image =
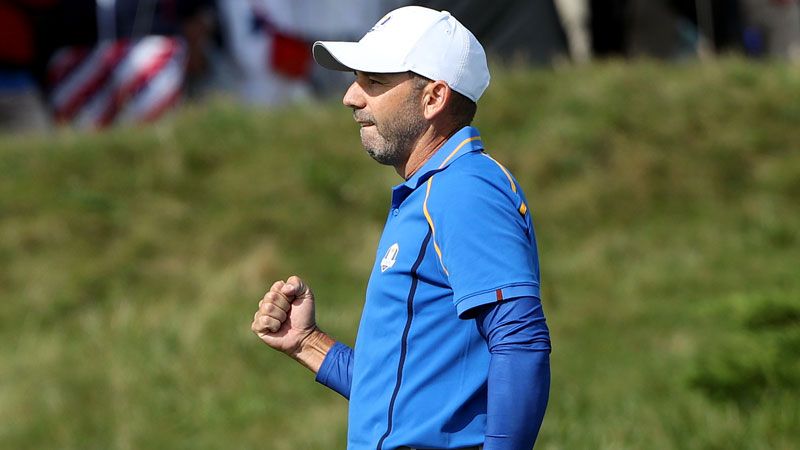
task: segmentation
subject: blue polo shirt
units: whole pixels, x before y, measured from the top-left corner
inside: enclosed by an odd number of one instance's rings
[[[463,320],[474,307],[521,296],[539,297],[539,268],[534,231],[524,194],[508,171],[485,153],[477,129],[467,126],[452,136],[408,181],[393,188],[392,206],[377,250],[355,346],[349,412],[348,450],[394,449],[400,445],[423,448],[453,448],[482,444],[486,428],[487,382],[490,354],[474,320]]]

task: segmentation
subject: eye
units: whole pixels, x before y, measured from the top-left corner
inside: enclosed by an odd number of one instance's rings
[[[386,84],[374,78],[370,78],[372,77],[368,78],[368,81],[370,85],[383,85]]]

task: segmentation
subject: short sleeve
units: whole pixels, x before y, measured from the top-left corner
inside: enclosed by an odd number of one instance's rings
[[[539,265],[533,226],[524,196],[508,171],[483,153],[476,152],[464,156],[453,162],[450,167],[432,177],[426,209],[433,229],[433,237],[442,267],[453,291],[453,300],[459,316],[463,318],[466,312],[478,306],[521,296],[539,297]]]

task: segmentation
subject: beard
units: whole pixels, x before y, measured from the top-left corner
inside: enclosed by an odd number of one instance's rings
[[[419,99],[415,96],[410,96],[396,111],[393,116],[388,119],[377,122],[373,115],[355,110],[354,115],[357,120],[370,122],[374,124],[374,129],[361,128],[360,133],[362,144],[369,155],[379,163],[396,167],[406,162],[417,140],[422,134],[427,126],[418,106]]]

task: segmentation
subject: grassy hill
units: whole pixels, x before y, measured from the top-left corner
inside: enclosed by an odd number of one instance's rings
[[[312,374],[261,344],[248,329],[258,301],[273,280],[300,273],[316,289],[320,326],[348,344],[353,342],[367,276],[397,176],[365,155],[348,111],[334,101],[269,112],[254,111],[221,102],[189,108],[156,125],[91,135],[63,131],[44,137],[0,139],[0,448],[146,449],[254,448],[283,450],[344,448],[347,402],[313,382]],[[496,76],[479,109],[477,122],[489,151],[516,173],[530,201],[540,245],[544,304],[554,338],[552,398],[537,449],[791,449],[800,441],[800,206],[800,72],[794,67],[729,60],[711,65],[610,64],[545,71],[508,70]]]

